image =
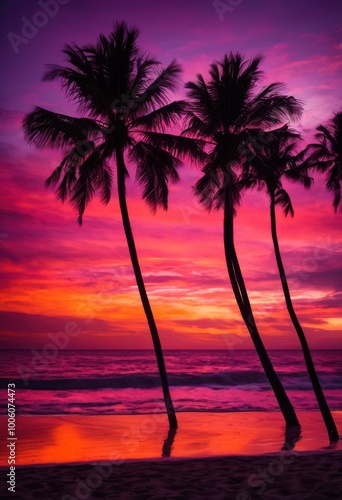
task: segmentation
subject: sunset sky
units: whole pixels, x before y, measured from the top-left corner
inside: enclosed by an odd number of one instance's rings
[[[30,147],[25,143],[21,126],[24,115],[36,105],[73,115],[74,110],[57,85],[40,81],[46,65],[63,63],[62,49],[65,43],[94,43],[99,33],[109,34],[116,19],[140,28],[139,47],[155,56],[166,66],[174,57],[182,64],[184,83],[200,72],[206,76],[210,63],[231,51],[240,51],[247,57],[263,54],[264,84],[275,81],[284,82],[289,93],[306,102],[302,122],[294,124],[310,141],[316,126],[329,120],[333,113],[341,109],[342,65],[341,7],[337,1],[222,0],[228,9],[219,16],[217,3],[202,0],[172,1],[61,0],[58,12],[34,33],[27,31],[28,21],[45,19],[36,14],[47,1],[5,0],[1,5],[1,173],[1,225],[0,229],[1,277],[0,322],[3,348],[43,348],[50,340],[49,334],[63,331],[71,320],[81,333],[70,338],[68,349],[150,349],[152,345],[131,267],[115,190],[110,204],[104,207],[96,200],[88,207],[82,228],[77,225],[75,212],[68,204],[62,205],[51,190],[45,190],[44,182],[61,157],[60,151]],[[181,182],[170,187],[169,211],[152,215],[141,199],[141,190],[134,182],[133,164],[127,197],[135,239],[148,292],[164,349],[202,349],[253,348],[248,334],[240,318],[228,278],[223,252],[222,213],[207,214],[193,197],[192,187],[201,174],[194,166],[185,165],[180,172]],[[315,175],[314,187],[308,191],[294,185],[288,185],[295,211],[295,217],[285,219],[278,209],[279,240],[297,311],[311,348],[342,348],[342,212],[334,213],[331,195],[326,192],[323,176]],[[262,192],[252,192],[245,196],[236,220],[236,246],[261,334],[268,348],[299,348],[299,343],[285,308],[271,242],[268,199]]]

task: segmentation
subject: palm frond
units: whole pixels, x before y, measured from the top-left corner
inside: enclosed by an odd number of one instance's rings
[[[326,180],[326,186],[329,191],[333,193],[333,206],[336,213],[341,200],[341,190],[342,174],[341,163],[334,162],[334,164],[327,173]]]
[[[59,167],[54,170],[52,174],[45,182],[46,187],[59,185],[56,190],[57,198],[61,200],[64,203],[68,197],[77,179],[77,173],[76,166],[70,164],[66,169],[66,162],[63,160]]]
[[[106,94],[106,88],[103,74],[96,70],[94,66],[84,50],[76,45],[73,46],[67,45],[64,51],[72,67],[56,65],[49,65],[43,77],[43,81],[52,81],[59,80],[61,83],[61,87],[64,91],[67,97],[77,103],[79,111],[88,113],[93,117],[105,114],[110,110],[111,99]]]
[[[209,211],[211,211],[213,207],[215,195],[218,190],[220,186],[220,182],[218,176],[213,175],[211,172],[206,172],[196,183],[194,187],[194,191],[195,195],[199,198],[199,202]]]
[[[132,127],[142,127],[148,130],[156,130],[163,131],[165,128],[178,123],[180,118],[184,115],[186,107],[186,101],[174,101],[147,114],[137,117],[132,123]]]
[[[205,125],[211,129],[211,133],[214,133],[220,130],[219,115],[219,111],[216,107],[213,97],[202,75],[198,73],[196,82],[188,82],[185,86],[187,90],[187,96],[189,100],[188,107],[189,117],[196,115]]]
[[[194,160],[200,161],[207,157],[203,149],[204,141],[197,139],[190,138],[182,136],[178,136],[170,134],[148,131],[141,132],[144,141],[158,148],[163,149],[181,158],[185,158],[189,157]]]
[[[244,169],[239,178],[239,188],[240,192],[256,189],[259,191],[263,190],[265,187],[265,182],[263,178],[255,173],[256,172],[252,170],[248,168]]]
[[[294,212],[291,200],[286,190],[282,188],[278,189],[275,193],[275,205],[280,205],[283,209],[285,217],[286,216],[290,213],[292,217],[294,216]]]
[[[78,213],[78,221],[81,226],[82,224],[82,219],[86,207],[93,197],[96,191],[100,189],[101,195],[101,201],[104,203],[108,203],[111,197],[112,175],[110,166],[107,162],[106,145],[99,145],[79,167],[79,175],[69,194],[72,203]]]
[[[185,128],[182,132],[182,135],[196,138],[204,140],[211,139],[212,135],[212,129],[210,125],[209,125],[193,113],[188,111],[185,116]]]
[[[304,187],[304,188],[308,189],[313,185],[314,179],[310,176],[308,174],[308,168],[305,164],[305,163],[301,165],[293,168],[289,168],[289,169],[283,172],[284,177],[292,181],[296,182],[300,182]]]
[[[156,61],[141,58],[136,41],[139,31],[136,27],[128,28],[125,22],[119,22],[115,24],[113,32],[108,36],[100,35],[98,41],[95,45],[86,45],[81,47],[75,44],[66,46],[63,52],[66,54],[70,66],[50,65],[43,78],[47,81],[60,80],[62,87],[68,97],[78,103],[80,111],[84,111],[95,117],[99,115],[110,115],[117,102],[125,95],[129,95],[132,91],[132,87],[137,76],[135,68],[138,59],[141,67],[143,60],[143,69],[153,66]],[[135,91],[138,89],[138,80]]]
[[[36,106],[35,109],[24,118],[23,125],[26,139],[29,143],[33,143],[38,147],[50,146],[51,147],[64,147],[68,145],[82,144],[89,136],[99,134],[99,126],[97,122],[91,119],[85,118],[76,118],[66,115],[52,112]]]
[[[310,162],[310,168],[315,169],[319,172],[326,172],[326,170],[332,166],[333,162],[332,155],[330,151],[325,143],[319,144],[309,144],[308,149],[309,154],[310,154],[308,158],[308,162]]]
[[[242,113],[238,123],[239,126],[244,123],[249,123],[255,126],[271,126],[280,124],[283,120],[294,119],[298,119],[301,117],[303,110],[302,102],[296,99],[292,96],[288,96],[279,93],[283,88],[282,84],[276,83],[270,85],[256,95],[244,113]]]
[[[154,213],[159,205],[167,211],[168,206],[168,181],[177,182],[179,178],[177,170],[181,165],[181,161],[170,153],[149,143],[140,140],[130,151],[130,159],[137,163],[136,178],[139,184],[143,185],[143,198]]]
[[[236,215],[237,213],[236,207],[240,205],[241,201],[241,184],[237,181],[233,181],[232,186],[233,209],[233,214]],[[217,211],[224,207],[226,192],[226,190],[224,186],[217,190],[214,196],[213,203],[213,208]]]
[[[335,149],[336,151],[337,147],[337,142],[334,136],[333,137],[333,132],[330,131],[328,127],[321,125],[320,124],[317,128],[318,132],[315,134],[315,138],[319,141],[324,145],[326,149],[330,151],[331,155]]]
[[[150,57],[141,56],[136,58],[136,65],[135,74],[131,82],[130,94],[131,98],[136,99],[142,94],[147,85],[149,78],[150,72],[158,67],[161,63],[157,59]]]
[[[315,137],[318,142],[309,145],[307,149],[309,155],[306,160],[310,169],[315,169],[320,172],[326,172],[326,187],[328,191],[332,192],[333,196],[333,206],[336,212],[341,202],[342,163],[342,113],[341,111],[334,114],[333,117],[326,126],[322,125],[318,125]]]
[[[168,93],[176,91],[179,85],[179,76],[181,72],[181,67],[174,59],[167,67],[160,70],[156,79],[150,83],[148,85],[142,92],[138,94],[136,98],[137,106],[137,111],[141,113],[145,111],[149,112],[159,106],[165,106],[169,100]]]
[[[77,172],[79,167],[85,160],[95,149],[95,143],[91,141],[87,141],[82,144],[82,150],[78,145],[66,153],[61,163],[46,180],[45,183],[46,187],[55,187],[60,182],[57,190],[57,196],[63,202],[66,200],[77,178]],[[60,179],[63,173],[63,178],[61,182]]]

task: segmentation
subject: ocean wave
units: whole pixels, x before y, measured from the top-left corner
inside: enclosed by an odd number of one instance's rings
[[[117,375],[109,377],[76,378],[30,379],[25,380],[12,378],[11,382],[15,383],[17,389],[46,390],[74,390],[119,389],[150,389],[160,386],[160,379],[158,374],[139,374],[133,374]],[[269,383],[265,374],[261,372],[238,371],[230,372],[206,373],[197,374],[179,373],[169,374],[168,378],[170,387],[198,387],[202,386],[218,390],[231,387],[251,388],[262,391],[269,389]],[[306,390],[311,388],[310,380],[304,371],[290,373],[277,373],[285,388],[300,390]],[[342,389],[342,377],[328,372],[318,374],[323,388],[336,389]],[[8,379],[0,378],[0,388],[7,388]]]

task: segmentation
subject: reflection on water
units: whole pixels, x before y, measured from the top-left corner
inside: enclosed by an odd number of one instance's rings
[[[292,450],[295,446],[296,443],[301,439],[301,435],[302,431],[301,427],[286,427],[285,430],[285,441],[282,450]]]
[[[17,465],[72,462],[111,461],[117,465],[128,459],[147,459],[164,457],[185,458],[232,454],[241,455],[252,455],[279,452],[284,449],[302,451],[317,450],[328,446],[324,424],[319,412],[297,412],[303,429],[285,430],[284,420],[279,412],[241,412],[237,413],[178,413],[179,427],[177,432],[169,430],[166,414],[99,416],[70,415],[56,416],[17,416]],[[340,431],[342,431],[342,412],[335,411],[334,416]],[[1,465],[7,465],[6,451],[3,446],[0,452]],[[2,430],[6,429],[5,415],[0,421]],[[341,440],[334,448],[342,449]]]
[[[162,457],[170,457],[173,447],[174,440],[177,432],[177,429],[169,429],[167,437],[164,442],[162,449]]]

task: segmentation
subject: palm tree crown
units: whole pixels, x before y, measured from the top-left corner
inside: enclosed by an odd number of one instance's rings
[[[125,22],[116,24],[113,32],[107,37],[100,35],[97,45],[76,46],[68,44],[64,50],[70,66],[51,66],[42,78],[48,81],[59,80],[67,97],[76,102],[82,117],[73,117],[36,107],[25,119],[23,124],[27,140],[39,147],[47,146],[64,148],[63,158],[60,164],[46,181],[47,185],[57,186],[57,195],[63,201],[69,198],[77,211],[80,225],[85,208],[95,193],[99,191],[101,202],[108,203],[111,196],[113,172],[109,162],[111,158],[118,160],[118,156],[128,150],[128,159],[136,163],[136,179],[143,187],[143,197],[154,212],[159,205],[167,210],[168,194],[168,181],[178,181],[177,170],[181,163],[176,153],[181,156],[191,151],[196,158],[198,142],[164,133],[165,127],[177,123],[185,107],[184,101],[169,102],[168,92],[177,89],[180,67],[174,60],[162,70],[157,60],[140,52],[136,42],[139,33],[136,28],[127,28]],[[124,176],[128,176],[128,170],[121,164],[124,169]]]
[[[298,118],[302,112],[302,106],[294,97],[281,94],[284,85],[277,83],[273,83],[260,90],[256,90],[256,84],[261,80],[263,73],[259,68],[262,57],[258,56],[248,61],[244,61],[241,55],[237,53],[224,56],[221,62],[212,64],[209,71],[210,81],[206,83],[202,75],[197,75],[197,82],[190,82],[186,85],[190,102],[187,115],[188,125],[184,134],[206,141],[208,154],[206,162],[203,169],[204,175],[196,185],[195,190],[202,203],[210,209],[213,205],[218,209],[223,203],[224,186],[228,178],[236,179],[236,169],[252,136],[258,134],[261,130],[279,124],[285,117]],[[238,192],[234,190],[235,201],[238,201]]]
[[[266,189],[267,193],[276,205],[282,206],[285,216],[289,215],[294,216],[294,211],[290,197],[283,185],[283,179],[302,184],[306,189],[310,188],[313,182],[313,178],[308,175],[309,161],[306,157],[307,149],[297,152],[296,151],[300,137],[299,133],[293,130],[289,129],[287,125],[272,131],[272,140],[267,144],[263,145],[261,150],[256,151],[251,147],[246,149],[247,155],[254,159],[246,164],[241,176],[239,184],[241,188],[249,189],[255,187],[259,190]]]
[[[326,172],[326,187],[333,195],[333,206],[336,212],[341,202],[342,178],[342,111],[335,113],[327,126],[319,125],[317,128],[318,132],[314,135],[318,142],[310,145],[312,153],[311,160],[318,171]]]

